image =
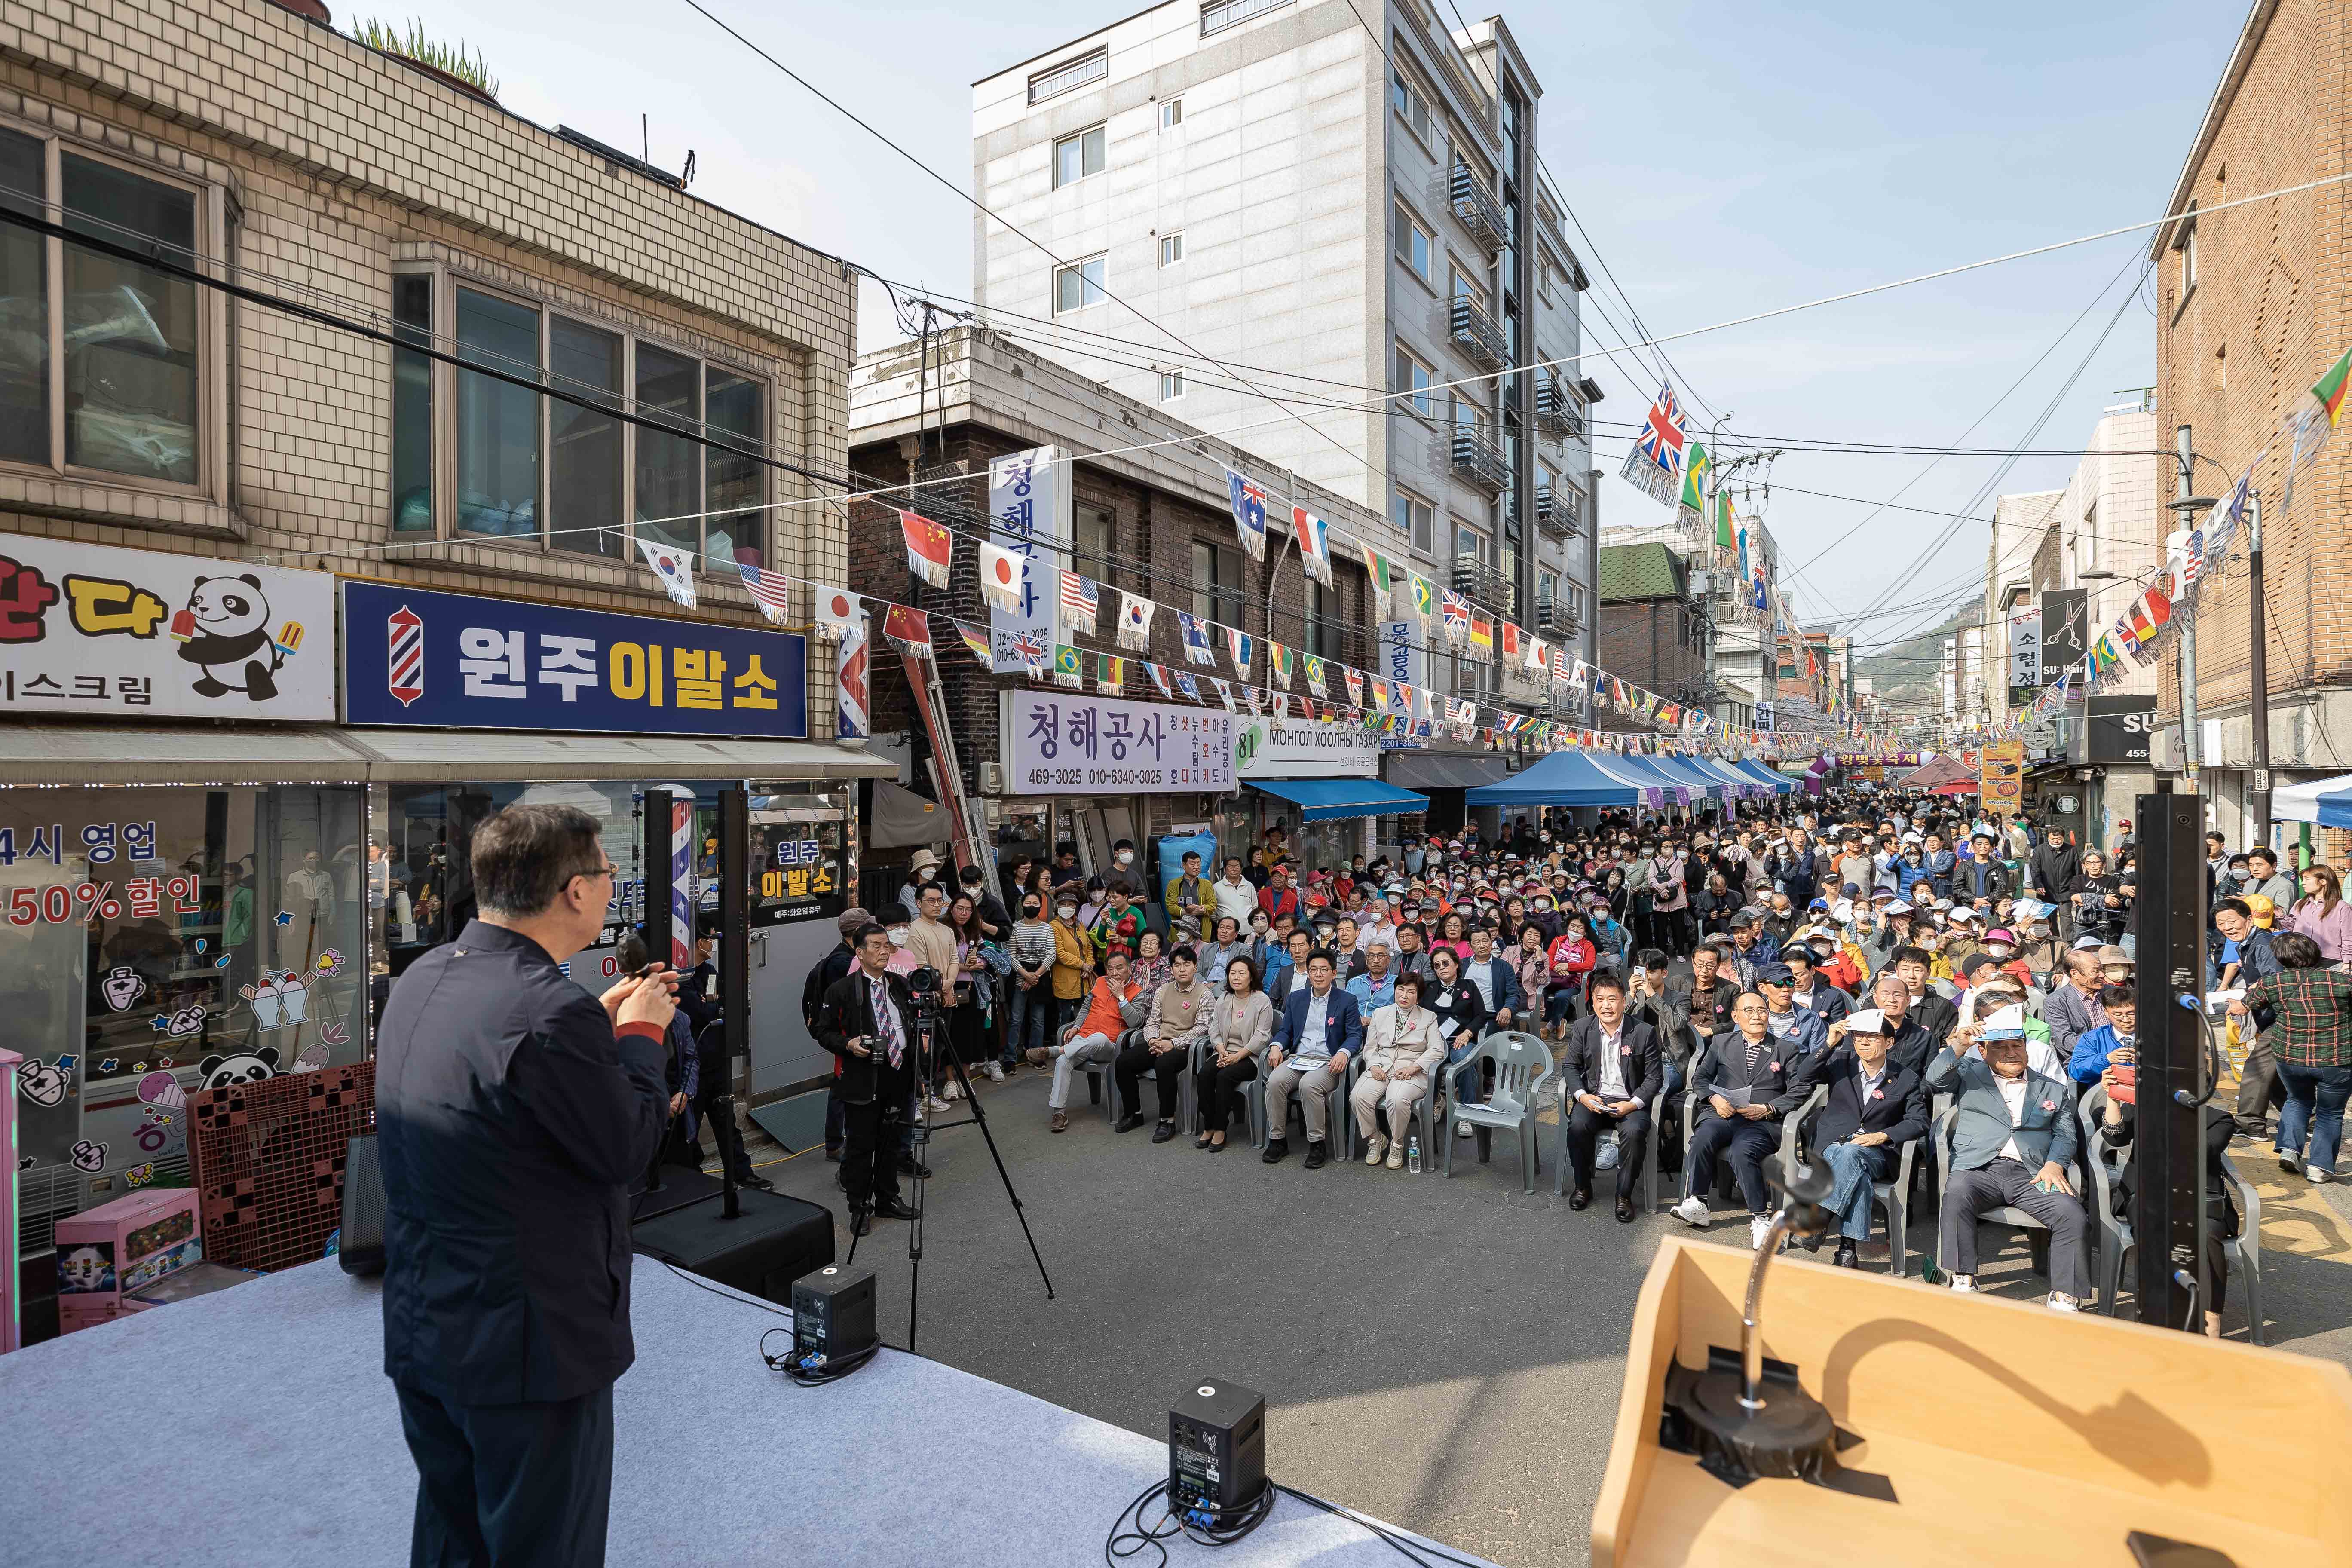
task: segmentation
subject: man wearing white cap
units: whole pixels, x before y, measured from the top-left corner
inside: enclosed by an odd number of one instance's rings
[[[1857,1267],[1857,1245],[1869,1237],[1873,1182],[1890,1180],[1897,1171],[1904,1144],[1925,1136],[1929,1125],[1928,1098],[1918,1072],[1893,1062],[1889,1052],[1899,1026],[1874,1007],[1857,1012],[1830,1027],[1831,1048],[1818,1055],[1804,1067],[1796,1091],[1809,1098],[1815,1088],[1826,1087],[1828,1097],[1813,1121],[1808,1144],[1831,1168],[1833,1188],[1830,1206],[1839,1216],[1839,1243],[1832,1261],[1839,1268]]]
[[[2084,1266],[2089,1222],[2068,1173],[2078,1153],[2079,1137],[2073,1084],[2030,1069],[2023,1007],[2011,1005],[1985,1018],[1979,1039],[1956,1038],[1932,1062],[1925,1082],[1929,1092],[1956,1092],[1951,1131],[1950,1176],[1942,1199],[1938,1257],[1956,1290],[1975,1289],[1978,1216],[2003,1205],[2020,1209],[2050,1227],[2048,1306],[2063,1311],[2078,1311],[2089,1291]]]

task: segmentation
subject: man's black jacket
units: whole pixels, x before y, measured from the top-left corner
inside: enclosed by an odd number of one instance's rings
[[[647,1024],[616,1032],[597,999],[572,982],[534,940],[476,919],[454,941],[425,952],[394,984],[377,1036],[378,1144],[385,1194],[384,1368],[396,1382],[455,1405],[495,1405],[569,1400],[610,1385],[635,1359],[629,1320],[630,1254],[626,1184],[652,1161],[667,1118],[664,1032]]]

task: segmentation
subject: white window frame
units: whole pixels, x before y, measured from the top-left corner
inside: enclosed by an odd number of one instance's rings
[[[40,464],[0,460],[0,474],[64,477],[89,487],[110,487],[224,504],[231,458],[226,447],[229,422],[228,333],[225,296],[201,284],[193,284],[197,321],[195,437],[196,478],[193,484],[67,463],[64,238],[43,235],[44,303],[47,319],[48,460]],[[214,183],[165,169],[32,121],[0,116],[0,127],[41,143],[43,214],[51,221],[62,221],[62,157],[68,153],[189,194],[194,198],[194,237],[201,255],[188,263],[202,270],[227,251],[226,192]]]
[[[1184,396],[1186,389],[1185,371],[1180,367],[1158,372],[1159,390],[1158,401],[1164,404],[1179,400]]]
[[[1393,204],[1396,235],[1391,249],[1397,261],[1424,284],[1435,288],[1435,272],[1440,252],[1440,246],[1433,228],[1400,199]],[[1426,267],[1416,266],[1409,254],[1411,247],[1405,245],[1404,237],[1408,232],[1420,242],[1427,259]]]
[[[638,350],[645,345],[696,363],[702,409],[697,435],[709,437],[709,388],[713,370],[756,384],[761,395],[761,454],[773,455],[780,406],[775,376],[761,369],[714,357],[701,349],[532,293],[530,289],[436,262],[395,264],[394,275],[428,277],[433,288],[431,331],[436,349],[457,352],[456,290],[462,289],[531,310],[538,314],[540,375],[551,383],[552,332],[559,318],[622,340],[617,414],[643,417],[635,397]],[[435,539],[535,552],[553,558],[625,563],[635,552],[636,443],[643,430],[625,418],[620,424],[619,523],[623,545],[618,556],[598,556],[556,545],[551,530],[562,524],[551,515],[553,463],[553,400],[540,401],[540,451],[537,531],[529,537],[471,532],[457,528],[457,378],[464,367],[436,361],[430,363],[433,529],[385,532],[393,540]],[[774,566],[777,533],[773,470],[762,464],[761,494],[750,504],[761,517],[761,564]],[[697,492],[704,510],[698,536],[707,545],[709,501],[709,449],[697,440]]]
[[[1160,100],[1158,108],[1158,128],[1162,132],[1180,128],[1183,118],[1182,98],[1179,96]]]
[[[1391,520],[1404,535],[1410,547],[1425,556],[1433,556],[1440,510],[1435,504],[1405,487],[1392,487]],[[1400,521],[1395,514],[1401,502],[1405,511],[1405,519]]]
[[[1159,237],[1159,266],[1163,269],[1182,264],[1184,258],[1184,232],[1180,230]]]
[[[1051,313],[1056,315],[1072,314],[1107,303],[1107,253],[1098,253],[1091,257],[1084,258],[1055,268]],[[1066,277],[1076,277],[1080,280],[1077,303],[1066,306],[1062,303],[1062,281]],[[1087,274],[1090,267],[1096,275],[1089,279]],[[1087,298],[1090,289],[1096,298]]]
[[[1098,122],[1094,125],[1055,139],[1051,145],[1051,176],[1053,188],[1056,190],[1072,187],[1106,170],[1108,166],[1108,122]],[[1066,179],[1062,169],[1064,149],[1074,146],[1077,149],[1078,172]],[[1091,168],[1087,165],[1089,151],[1098,159]]]
[[[1438,378],[1435,369],[1401,341],[1394,344],[1392,358],[1392,391],[1408,395],[1392,401],[1421,417],[1433,421],[1437,416],[1437,395],[1433,389]],[[1426,376],[1426,383],[1419,389],[1412,385],[1405,370],[1407,365]]]
[[[1402,66],[1391,64],[1390,102],[1392,112],[1426,143],[1432,138],[1432,121],[1429,97],[1417,79]],[[1398,102],[1401,95],[1405,101]]]

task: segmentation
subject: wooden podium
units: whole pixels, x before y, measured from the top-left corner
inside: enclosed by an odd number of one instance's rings
[[[1594,1568],[1966,1565],[2138,1568],[2133,1531],[2222,1553],[2147,1557],[2166,1568],[2352,1568],[2352,1504],[2339,1473],[2352,1438],[2352,1372],[2311,1358],[1828,1267],[1794,1253],[1773,1264],[1759,1313],[1767,1357],[1793,1365],[1799,1382],[1854,1439],[1838,1456],[1853,1487],[1768,1479],[1733,1486],[1659,1441],[1669,1364],[1706,1368],[1711,1347],[1738,1352],[1750,1253],[1672,1237],[1662,1245],[1638,1300],[1611,1458],[1595,1509],[1591,1542]]]

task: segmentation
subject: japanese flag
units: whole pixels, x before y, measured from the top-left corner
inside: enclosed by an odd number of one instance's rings
[[[843,590],[815,584],[812,591],[814,618],[817,626],[828,634],[839,637],[845,637],[862,626],[863,605],[861,597]]]
[[[984,600],[992,605],[1012,612],[1022,610],[1024,593],[1024,558],[997,545],[984,542],[979,546],[981,590]]]

